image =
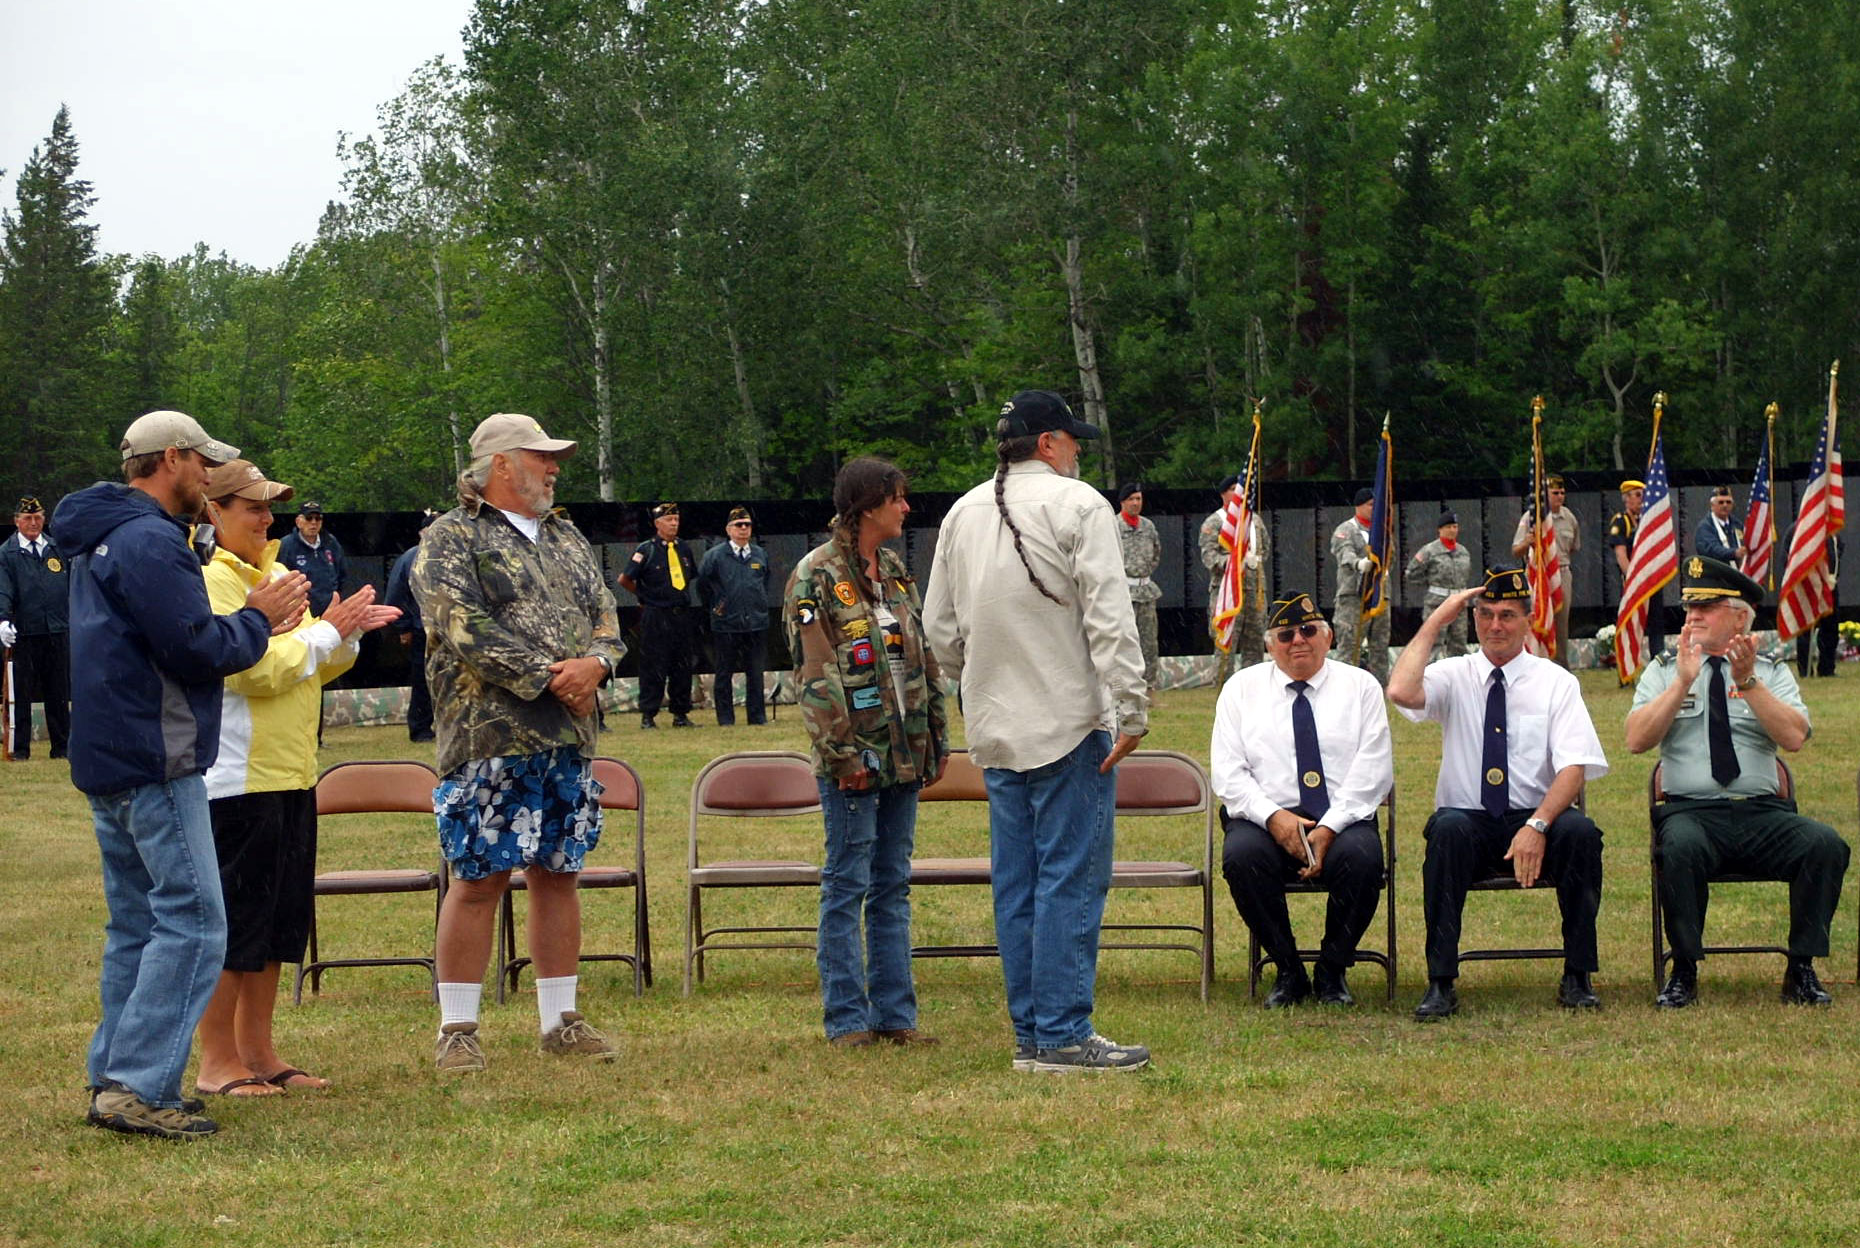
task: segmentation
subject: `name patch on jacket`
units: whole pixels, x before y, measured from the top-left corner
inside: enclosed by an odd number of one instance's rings
[[[852,709],[857,710],[877,709],[881,704],[880,692],[875,688],[863,688],[852,691],[850,702]]]

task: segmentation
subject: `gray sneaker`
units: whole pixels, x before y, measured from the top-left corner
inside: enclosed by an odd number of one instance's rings
[[[1015,1047],[1012,1068],[1018,1072],[1030,1072],[1034,1070],[1036,1065],[1037,1050],[1032,1042],[1017,1041]]]
[[[1150,1057],[1148,1049],[1141,1046],[1121,1046],[1102,1036],[1094,1034],[1079,1044],[1057,1049],[1041,1049],[1036,1054],[1033,1069],[1042,1072],[1064,1072],[1078,1070],[1105,1071],[1126,1071],[1137,1070],[1148,1064]]]
[[[449,1073],[484,1071],[488,1064],[477,1036],[478,1026],[477,1022],[456,1022],[442,1025],[435,1046],[435,1065],[439,1071]]]
[[[559,1024],[542,1036],[540,1048],[545,1053],[555,1055],[575,1055],[588,1056],[600,1061],[613,1061],[619,1052],[604,1035],[587,1023],[578,1011],[564,1011]]]
[[[151,1136],[173,1140],[194,1140],[215,1134],[219,1127],[211,1119],[176,1108],[160,1108],[150,1105],[132,1091],[120,1085],[113,1085],[94,1092],[87,1118],[90,1125],[126,1134]]]

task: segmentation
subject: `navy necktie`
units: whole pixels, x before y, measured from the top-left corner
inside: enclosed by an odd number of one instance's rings
[[[1300,805],[1307,818],[1319,819],[1330,809],[1313,709],[1306,695],[1308,681],[1291,681],[1288,686],[1296,695],[1292,708],[1293,735],[1299,779]]]
[[[1711,773],[1720,787],[1728,787],[1739,776],[1741,769],[1736,756],[1731,733],[1728,710],[1728,694],[1725,673],[1725,660],[1721,657],[1710,657],[1709,661],[1712,670],[1709,687],[1707,717]]]
[[[1481,791],[1481,803],[1486,812],[1495,817],[1502,816],[1509,808],[1507,762],[1505,675],[1503,670],[1495,668],[1492,673],[1486,707],[1483,736]]]

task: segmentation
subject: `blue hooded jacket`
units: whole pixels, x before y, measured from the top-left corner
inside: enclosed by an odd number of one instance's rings
[[[64,497],[54,512],[54,523],[71,564],[70,614],[71,728],[69,754],[73,784],[86,794],[105,795],[206,771],[218,753],[223,677],[254,665],[267,649],[271,626],[263,613],[251,607],[220,617],[211,610],[199,562],[189,545],[186,521],[169,515],[148,493],[123,484],[102,482]]]

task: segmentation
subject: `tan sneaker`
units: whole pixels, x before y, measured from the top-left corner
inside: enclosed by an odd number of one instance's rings
[[[455,1073],[482,1071],[486,1069],[486,1059],[477,1036],[478,1024],[474,1022],[457,1022],[442,1025],[435,1047],[435,1065],[440,1072]]]
[[[600,1061],[613,1061],[618,1055],[617,1049],[603,1034],[586,1022],[579,1012],[567,1011],[562,1014],[560,1023],[541,1037],[540,1046],[544,1053],[555,1055],[579,1055],[588,1056]]]
[[[170,1140],[194,1140],[214,1134],[219,1127],[211,1119],[176,1108],[160,1108],[150,1105],[132,1091],[122,1085],[112,1085],[95,1091],[87,1117],[89,1124],[105,1129],[128,1134],[147,1135]]]

